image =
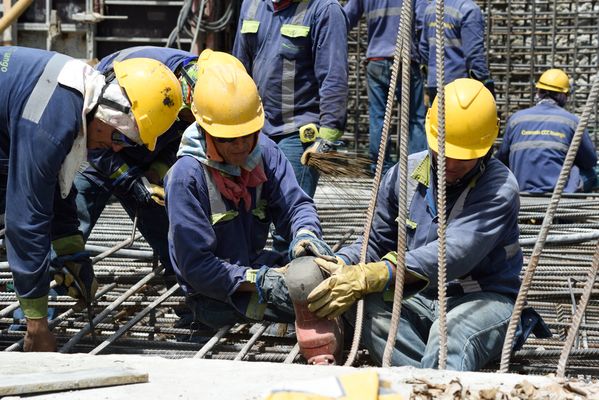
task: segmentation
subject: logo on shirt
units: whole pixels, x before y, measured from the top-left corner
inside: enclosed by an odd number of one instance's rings
[[[0,72],[8,72],[9,61],[12,54],[11,52],[7,52],[3,54],[2,60],[0,63]]]
[[[546,129],[544,130],[523,130],[521,131],[521,135],[525,136],[529,136],[534,135],[532,136],[541,135],[546,135],[561,138],[559,139],[563,139],[567,136],[564,133]]]

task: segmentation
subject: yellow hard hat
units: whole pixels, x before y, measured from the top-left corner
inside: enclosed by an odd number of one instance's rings
[[[264,124],[264,113],[262,103],[256,86],[253,80],[247,73],[241,64],[236,63],[229,59],[224,61],[198,62],[198,77],[194,91],[193,98],[192,111],[198,123],[206,132],[215,137],[230,138],[245,136],[260,130]]]
[[[559,69],[549,69],[543,73],[536,84],[536,88],[551,91],[563,93],[568,93],[570,85],[568,76],[563,70]]]
[[[199,64],[206,63],[212,63],[231,64],[245,71],[245,68],[239,59],[228,53],[216,51],[214,51],[211,49],[206,49],[199,55],[198,62]]]
[[[155,149],[157,138],[167,130],[175,121],[182,104],[182,96],[181,87],[176,77],[170,69],[160,62],[149,58],[132,58],[123,61],[114,63],[115,76],[120,86],[124,89],[131,104],[131,110],[138,126],[141,140],[151,152]]]
[[[445,134],[446,144],[445,148],[446,156],[453,159],[468,160],[484,157],[493,145],[498,134],[499,126],[495,101],[491,93],[480,81],[467,78],[462,78],[445,85]],[[434,99],[432,107],[428,110],[425,123],[428,145],[433,151],[438,152],[437,134],[438,118],[438,98]]]

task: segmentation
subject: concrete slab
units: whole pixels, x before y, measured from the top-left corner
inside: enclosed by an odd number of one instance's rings
[[[348,367],[325,367],[254,362],[237,362],[221,360],[183,359],[178,360],[132,355],[117,355],[95,356],[82,354],[32,353],[0,353],[0,375],[10,375],[28,373],[61,372],[80,369],[100,368],[130,368],[149,375],[149,382],[145,383],[36,395],[26,398],[39,399],[109,399],[113,400],[156,399],[263,399],[270,390],[283,387],[287,383],[295,384],[304,381],[310,386],[310,381],[333,376],[355,373],[356,369]],[[390,382],[395,390],[410,398],[410,394],[425,391],[453,391],[457,385],[463,393],[478,393],[482,390],[499,390],[504,393],[510,393],[518,384],[522,392],[531,391],[531,387],[544,388],[553,392],[559,391],[564,385],[551,377],[485,373],[460,373],[448,371],[422,370],[406,367],[377,369],[381,378]],[[599,398],[599,384],[577,384],[571,383],[574,387],[554,398]],[[574,393],[582,387],[595,397],[571,397],[567,393]],[[474,394],[471,399],[484,398]],[[531,386],[523,385],[524,381],[530,382]],[[539,398],[532,393],[531,397],[518,398]],[[460,383],[449,384],[452,380]]]

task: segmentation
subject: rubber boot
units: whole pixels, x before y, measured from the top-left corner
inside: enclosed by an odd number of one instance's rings
[[[308,362],[313,365],[334,365],[341,362],[341,358],[343,346],[343,339],[342,324],[340,318],[332,320],[318,317],[307,309],[308,302],[307,298],[310,292],[325,279],[318,265],[314,263],[314,257],[300,257],[291,261],[285,274],[285,281],[288,287],[290,297],[293,303],[296,318],[295,325],[297,338],[301,353]]]

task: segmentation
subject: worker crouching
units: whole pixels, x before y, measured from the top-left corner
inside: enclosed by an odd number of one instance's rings
[[[446,230],[447,306],[447,370],[478,370],[499,356],[519,288],[523,256],[518,241],[518,221],[519,199],[516,179],[502,163],[490,156],[490,150],[497,136],[499,122],[493,97],[481,82],[471,79],[458,79],[446,86],[445,95],[447,225]],[[438,239],[437,186],[436,173],[438,142],[437,99],[428,113],[425,126],[430,150],[410,155],[408,159],[408,182],[400,182],[398,166],[393,167],[384,177],[378,197],[368,245],[366,263],[359,263],[362,240],[337,251],[337,262],[315,261],[332,275],[308,295],[308,308],[321,317],[336,317],[349,310],[356,300],[365,297],[364,325],[362,340],[375,362],[381,364],[392,318],[394,278],[397,265],[397,243],[398,229],[406,229],[405,280],[404,291],[406,298],[402,304],[400,321],[391,360],[392,365],[437,368],[439,363]],[[401,185],[407,185],[407,219],[398,225],[398,192]],[[537,322],[539,317],[529,309],[530,323]],[[356,320],[349,312],[348,321]]]
[[[75,192],[71,190],[74,177],[89,149],[110,148],[117,152],[128,146],[153,147],[157,139],[174,121],[181,104],[181,89],[174,75],[162,63],[140,57],[115,64],[113,73],[103,75],[83,62],[59,53],[21,47],[0,47],[0,58],[5,61],[0,73],[0,147],[0,187],[5,190],[0,200],[5,216],[7,254],[19,303],[27,321],[27,332],[24,344],[25,351],[52,351],[56,349],[55,339],[49,329],[47,320],[49,283],[52,278],[57,282],[57,290],[77,298],[84,306],[90,304],[98,287],[89,256],[84,251],[84,242],[80,231],[75,202]]]
[[[313,201],[299,186],[290,163],[274,142],[260,132],[264,124],[264,110],[254,82],[237,59],[230,55],[228,63],[224,59],[199,64],[192,109],[197,122],[188,128],[183,135],[177,161],[166,176],[166,204],[169,221],[169,250],[175,272],[196,321],[215,329],[240,322],[257,321],[294,322],[294,308],[285,278],[286,265],[289,259],[310,254],[333,255],[321,236],[321,227]],[[291,243],[288,256],[265,248],[271,222]],[[322,351],[331,353],[336,351],[329,341],[323,345]],[[309,330],[312,323],[302,320],[298,327]],[[313,330],[306,340],[315,343],[313,335],[320,334]],[[324,321],[330,333],[335,325]],[[312,348],[309,359],[320,352]],[[327,338],[340,338],[338,333]]]

